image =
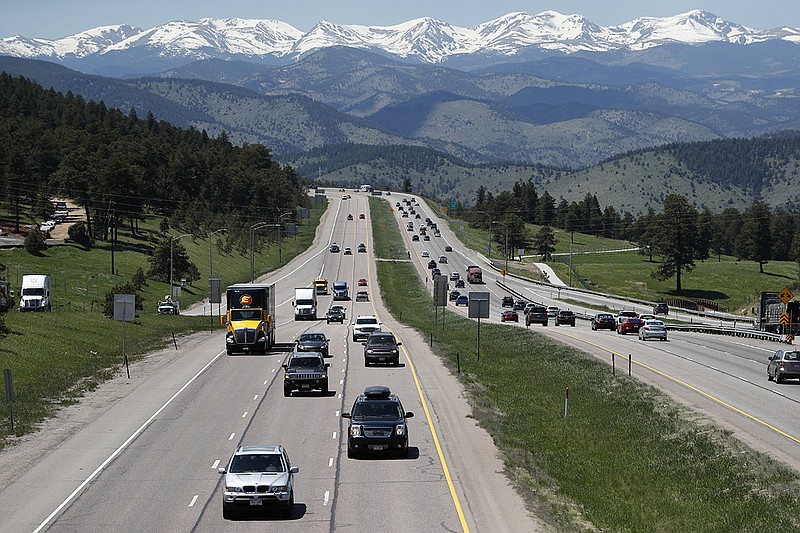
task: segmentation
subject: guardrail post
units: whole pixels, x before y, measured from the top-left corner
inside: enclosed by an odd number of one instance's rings
[[[612,376],[614,377],[616,376],[615,367],[615,353],[612,352]]]
[[[632,374],[632,356],[633,355],[629,354],[628,363],[628,368],[629,376],[633,375]]]

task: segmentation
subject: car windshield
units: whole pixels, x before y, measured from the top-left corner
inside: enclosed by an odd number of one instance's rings
[[[371,335],[368,341],[368,345],[382,345],[382,346],[395,344],[395,338],[391,335]]]
[[[324,334],[316,333],[305,333],[299,337],[300,342],[324,342],[326,339]]]
[[[261,314],[260,310],[254,309],[235,309],[231,311],[231,321],[255,320],[259,320],[261,318]]]
[[[289,368],[316,368],[320,366],[319,359],[316,357],[295,357],[290,360]]]
[[[658,320],[650,320],[646,321],[646,323],[647,326],[664,326],[663,322],[662,322]]]
[[[360,325],[371,324],[377,324],[377,319],[373,318],[361,318],[357,319],[356,323]]]
[[[786,361],[797,361],[800,357],[800,352],[785,352],[784,355],[783,359]]]
[[[354,408],[353,418],[377,418],[394,420],[401,417],[398,403],[387,401],[378,401],[370,400],[366,401],[358,402]]]
[[[229,470],[230,473],[246,473],[250,472],[269,473],[281,473],[286,471],[282,457],[277,454],[249,454],[245,455],[235,455]]]

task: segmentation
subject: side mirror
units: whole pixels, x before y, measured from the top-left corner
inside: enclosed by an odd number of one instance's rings
[[[398,341],[397,344],[399,346],[401,346],[403,343],[400,341]]]
[[[407,412],[405,412],[404,418],[410,418],[414,417],[414,413],[409,411]]]
[[[288,368],[287,364],[283,364],[282,367],[284,370],[288,370]]]
[[[226,474],[226,468],[224,467],[219,467],[218,469],[218,473],[221,474]]]
[[[294,466],[290,468],[290,473],[295,474],[299,472],[299,467],[295,466]]]
[[[341,417],[344,418],[348,419],[352,418],[352,417],[351,413],[347,412],[343,412],[342,414],[341,412]]]
[[[330,367],[330,363],[325,363],[325,365],[324,365],[326,369]]]
[[[362,346],[366,346],[367,343],[366,342],[362,342],[361,344]]]
[[[296,306],[296,302],[294,301],[292,301],[292,306],[294,307]]]

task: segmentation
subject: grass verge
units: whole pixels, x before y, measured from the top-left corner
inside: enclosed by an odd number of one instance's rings
[[[152,218],[144,222],[136,235],[120,230],[120,242],[115,254],[115,274],[110,273],[110,249],[103,243],[89,251],[73,245],[51,247],[42,256],[34,256],[21,249],[0,249],[0,262],[8,266],[8,277],[18,292],[21,273],[50,273],[53,282],[54,308],[53,313],[27,313],[9,312],[3,316],[10,333],[0,341],[0,369],[12,369],[15,392],[13,406],[14,431],[11,430],[11,413],[5,395],[0,395],[0,451],[20,436],[36,430],[37,424],[54,413],[58,406],[77,402],[83,394],[119,371],[122,364],[121,336],[122,324],[102,316],[100,302],[111,287],[129,280],[140,266],[146,272],[149,267],[147,260],[152,243],[150,237],[158,229],[158,219]],[[151,351],[172,343],[172,337],[211,330],[210,316],[155,315],[156,302],[169,292],[168,284],[149,280],[143,291],[144,309],[126,328],[126,351],[130,361],[136,361]],[[200,281],[185,286],[180,301],[184,308],[206,297],[210,248],[213,253],[213,272],[222,277],[223,286],[250,279],[250,256],[234,251],[225,253],[216,245],[218,234],[211,248],[208,239],[185,238],[181,242],[200,271]],[[280,252],[284,264],[310,246],[325,206],[312,209],[311,223],[301,227],[298,236],[284,239]],[[275,244],[263,248],[254,256],[257,276],[279,267],[279,250]]]
[[[609,366],[584,353],[523,328],[483,324],[481,361],[475,355],[475,323],[449,311],[445,330],[435,329],[430,295],[421,283],[412,264],[380,262],[377,268],[383,300],[393,315],[419,331],[426,339],[433,332],[434,349],[451,369],[456,368],[456,354],[460,354],[462,373],[459,377],[465,385],[476,419],[492,435],[503,456],[507,472],[533,511],[558,531],[590,530],[658,532],[691,531],[788,531],[800,528],[797,514],[782,512],[797,505],[800,480],[795,472],[746,447],[710,422],[680,407],[656,389],[624,376],[613,377]],[[388,248],[402,247],[402,238],[386,203],[370,199],[374,236],[393,240]],[[570,387],[569,417],[564,416],[565,387]]]

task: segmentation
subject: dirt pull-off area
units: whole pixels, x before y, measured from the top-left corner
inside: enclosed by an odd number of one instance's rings
[[[85,209],[77,205],[71,200],[67,198],[54,198],[52,203],[61,202],[66,203],[69,213],[65,220],[55,226],[50,232],[50,238],[57,240],[66,240],[68,237],[68,228],[73,224],[82,221],[86,221]]]

